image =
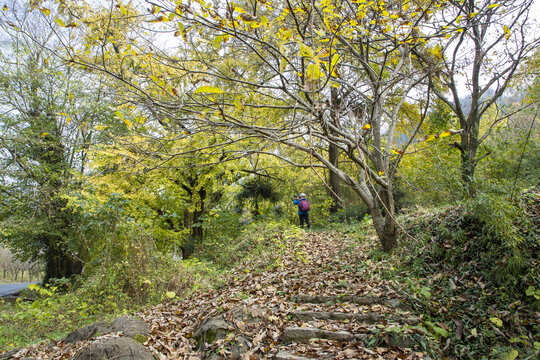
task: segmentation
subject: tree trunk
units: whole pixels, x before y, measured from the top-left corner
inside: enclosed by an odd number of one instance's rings
[[[185,213],[185,218],[184,223],[186,227],[188,227],[188,223],[191,230],[190,236],[186,244],[181,247],[183,260],[189,258],[193,252],[196,244],[202,240],[204,232],[203,230],[201,217],[204,213],[204,201],[206,197],[206,190],[201,188],[198,192],[200,201],[200,210],[196,210],[192,213]]]
[[[330,214],[334,214],[342,208],[339,185],[340,184],[340,180],[337,174],[330,170],[329,173],[329,187],[328,191],[333,201],[330,209]],[[343,101],[339,94],[338,90],[333,86],[331,89],[331,120],[333,124],[339,127],[341,106]],[[328,147],[328,160],[334,167],[339,169],[339,147],[334,142],[330,141]],[[328,131],[332,135],[336,136],[330,127]]]
[[[79,259],[77,259],[66,251],[59,248],[53,242],[53,245],[48,247],[46,253],[45,276],[43,282],[46,283],[53,279],[65,278],[68,279],[75,275],[81,274],[83,267],[83,262]],[[54,241],[57,239],[51,239],[48,241]]]
[[[340,191],[339,187],[340,181],[339,177],[334,172],[330,170],[329,175],[329,192],[331,197],[333,201],[330,207],[330,213],[333,214],[340,210],[342,206],[340,199]],[[330,142],[328,151],[329,155],[329,160],[335,167],[339,168],[339,163],[338,165],[339,157],[339,149],[337,145]]]
[[[193,237],[196,241],[198,241],[202,240],[203,236],[203,231],[201,215],[202,216],[204,212],[204,201],[206,197],[206,191],[205,189],[201,189],[197,192],[199,192],[200,204],[200,210],[195,210],[193,213],[192,238]],[[194,226],[193,225],[197,224],[198,225]]]
[[[474,198],[476,195],[476,189],[474,177],[475,169],[474,159],[472,159],[466,156],[462,156],[461,172],[463,185],[465,194],[470,197]]]
[[[465,194],[470,197],[476,197],[476,186],[474,177],[476,165],[476,159],[477,145],[475,139],[468,139],[470,135],[475,136],[474,134],[465,133],[464,136],[468,138],[465,142],[462,135],[461,171],[461,175]]]
[[[374,226],[384,251],[390,253],[397,247],[396,221],[395,218],[395,206],[393,196],[391,182],[387,188],[378,190],[379,197],[383,200],[382,204],[378,197],[374,199],[373,206],[369,208],[370,215],[372,216]]]
[[[395,229],[396,225],[394,218],[389,216],[384,217],[380,208],[381,207],[377,206],[369,209],[370,213],[372,217],[374,226],[384,251],[390,253],[397,247],[397,238]]]

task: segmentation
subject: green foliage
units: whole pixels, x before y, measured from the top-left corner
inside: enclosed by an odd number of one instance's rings
[[[535,296],[540,285],[540,277],[538,273],[538,259],[540,254],[539,205],[538,189],[532,189],[520,195],[517,202],[491,194],[480,194],[477,199],[470,199],[461,206],[450,207],[435,212],[411,213],[404,216],[406,230],[416,239],[403,238],[405,247],[400,254],[395,254],[390,261],[398,268],[397,272],[380,272],[389,277],[404,276],[413,307],[424,314],[424,323],[431,334],[441,339],[447,337],[450,341],[451,347],[440,346],[438,352],[445,348],[445,355],[450,357],[481,358],[500,358],[519,353],[520,358],[526,358],[538,352],[533,345],[540,335],[540,328],[534,320],[534,314],[540,307],[540,302]]]
[[[428,120],[429,129],[428,134],[434,134],[456,127],[457,123],[457,120],[455,116],[452,112],[448,105],[441,100],[437,98],[434,102],[433,108],[429,115],[429,122]]]
[[[459,169],[460,157],[459,151],[450,145],[456,140],[449,137],[436,141],[419,143],[416,147],[417,152],[413,155],[406,155],[403,159],[400,171],[401,178],[396,179],[396,188],[403,193],[399,201],[405,205],[410,204],[429,206],[439,206],[457,201],[461,198],[462,191],[461,176]]]
[[[74,190],[80,188],[81,183],[77,181],[76,174],[85,173],[87,162],[87,149],[92,144],[104,141],[106,137],[94,129],[97,124],[111,122],[111,112],[108,108],[110,99],[105,95],[98,78],[88,77],[74,71],[48,50],[54,42],[52,32],[45,30],[45,26],[34,18],[22,17],[20,25],[25,28],[25,33],[3,31],[3,36],[12,40],[12,48],[0,54],[0,105],[4,110],[0,118],[0,181],[1,185],[0,210],[0,229],[3,242],[23,260],[42,260],[45,264],[45,279],[79,274],[86,259],[84,245],[77,227],[79,220],[74,212],[66,206],[66,197]]]
[[[263,201],[267,201],[271,204],[276,202],[279,198],[279,195],[275,188],[275,185],[268,179],[263,179],[259,176],[249,178],[241,184],[241,189],[236,196],[240,206],[241,207],[245,206],[245,202],[249,202],[248,206],[256,218],[259,215],[260,207],[264,206]]]
[[[540,169],[537,165],[540,161],[540,139],[538,129],[538,120],[528,111],[524,111],[520,114],[516,115],[509,119],[506,125],[496,128],[481,149],[483,153],[489,154],[485,160],[479,164],[478,175],[485,180],[477,184],[480,189],[485,192],[494,192],[500,194],[514,194],[522,189],[526,189],[539,183],[540,179]]]
[[[368,213],[368,208],[364,205],[351,205],[340,210],[335,214],[333,216],[333,221],[350,224],[353,223],[361,222]]]
[[[203,241],[195,252],[195,256],[215,264],[220,268],[227,269],[244,260],[260,261],[262,267],[273,264],[279,263],[279,256],[280,250],[289,240],[298,238],[303,231],[291,226],[286,221],[278,222],[254,222],[244,227],[238,235],[233,237],[225,233],[221,235],[215,233],[216,237],[207,236]],[[264,253],[265,257],[259,256]]]

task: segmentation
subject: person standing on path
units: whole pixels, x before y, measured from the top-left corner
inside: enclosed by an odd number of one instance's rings
[[[310,228],[309,213],[309,202],[307,201],[306,196],[303,192],[299,195],[299,199],[297,196],[293,201],[293,203],[298,206],[299,210],[298,211],[300,223],[300,227],[304,227],[304,221],[306,224],[308,229]]]

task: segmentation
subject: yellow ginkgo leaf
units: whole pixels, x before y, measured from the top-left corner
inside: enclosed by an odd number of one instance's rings
[[[362,129],[363,130],[367,130],[371,128],[370,124],[367,124],[363,126]]]
[[[210,86],[201,86],[194,91],[194,94],[201,93],[224,93],[225,91],[219,88]]]
[[[403,10],[406,11],[408,10],[410,6],[410,2],[409,0],[405,0],[403,3]]]
[[[507,41],[510,37],[510,31],[507,25],[504,25],[505,40],[506,39]]]
[[[449,131],[446,131],[442,132],[439,136],[439,138],[443,138],[446,137],[451,136],[451,132]]]
[[[433,53],[436,58],[441,59],[442,59],[442,56],[441,51],[442,47],[438,44],[433,48]]]
[[[64,27],[66,27],[65,23],[62,21],[64,20],[62,20],[58,18],[59,19],[55,19],[54,22],[56,22],[59,26]]]

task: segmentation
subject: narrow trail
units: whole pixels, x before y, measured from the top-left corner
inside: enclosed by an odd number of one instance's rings
[[[245,269],[254,267],[252,263],[236,270],[223,287],[208,292],[195,293],[180,301],[158,305],[139,316],[152,327],[151,334],[143,344],[157,359],[266,359],[289,360],[324,359],[416,359],[429,358],[420,349],[425,341],[420,331],[414,328],[420,319],[407,312],[405,299],[401,298],[391,282],[381,280],[376,266],[354,240],[334,232],[311,232],[300,242],[285,238],[277,239],[282,245],[273,256],[275,260],[273,266],[250,272]],[[75,354],[83,344],[65,345],[61,343],[50,351],[40,353],[47,358],[60,358]]]
[[[241,279],[232,279],[221,289],[191,298],[176,304],[159,306],[145,314],[146,321],[152,322],[155,335],[149,346],[171,358],[197,359],[202,358],[229,358],[234,352],[235,345],[245,338],[249,350],[240,358],[249,359],[376,359],[412,359],[423,358],[425,354],[403,347],[413,345],[414,330],[408,330],[410,338],[404,337],[403,341],[387,334],[381,335],[382,330],[387,330],[393,326],[404,326],[417,324],[418,319],[406,312],[401,306],[403,301],[390,282],[383,281],[372,273],[377,270],[362,250],[350,248],[354,242],[337,233],[314,233],[308,233],[304,244],[287,243],[275,267],[254,273],[244,274]],[[198,352],[193,338],[201,324],[213,317],[222,317],[235,326],[225,339],[217,340],[207,346],[204,353]],[[238,309],[243,309],[238,317]]]

